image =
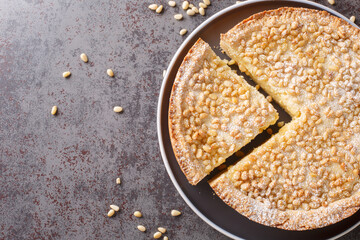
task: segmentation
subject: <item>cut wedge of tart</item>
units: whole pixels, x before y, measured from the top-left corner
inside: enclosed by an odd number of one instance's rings
[[[195,185],[215,168],[224,162],[230,156],[252,140],[257,135],[278,119],[278,114],[272,105],[268,103],[264,96],[231,69],[224,60],[221,60],[203,40],[199,39],[189,51],[179,69],[173,87],[170,99],[169,114],[169,128],[172,145],[176,158],[183,172],[191,184]]]
[[[293,118],[292,122],[288,123],[273,137],[226,171],[209,182],[218,196],[237,211],[252,220],[269,226],[292,230],[304,230],[322,227],[335,223],[355,213],[360,207],[360,181],[359,177],[360,147],[360,31],[345,21],[333,16],[326,12],[300,8],[282,8],[257,14],[240,23],[221,37],[221,46],[229,56],[239,64],[240,69],[248,74],[284,108]]]

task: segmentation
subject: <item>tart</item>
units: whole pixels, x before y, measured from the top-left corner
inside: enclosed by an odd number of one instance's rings
[[[219,58],[207,43],[199,39],[189,51],[185,57],[178,71],[171,93],[169,109],[169,128],[172,145],[176,158],[182,170],[190,183],[195,185],[230,156],[252,140],[257,135],[278,119],[278,114],[272,105],[259,92],[228,66],[226,61]]]
[[[292,116],[293,120],[285,126],[269,140],[223,173],[209,181],[212,188],[223,201],[248,218],[259,223],[274,227],[291,230],[305,230],[323,227],[337,222],[350,216],[358,210],[360,205],[360,181],[359,176],[360,146],[360,31],[345,21],[333,16],[326,12],[301,8],[282,8],[257,14],[243,21],[221,36],[221,48],[238,63],[240,70],[248,74]]]

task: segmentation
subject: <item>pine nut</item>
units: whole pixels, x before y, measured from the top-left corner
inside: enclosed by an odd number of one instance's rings
[[[110,209],[107,215],[108,217],[112,217],[115,213],[116,212],[112,209]]]
[[[195,7],[190,8],[196,13],[199,13],[199,9],[198,8],[194,6]]]
[[[156,13],[161,13],[163,9],[163,5],[161,5],[156,9]]]
[[[115,205],[110,205],[110,208],[117,212],[120,210],[119,206]]]
[[[189,2],[188,1],[184,1],[182,4],[182,8],[185,10],[187,10],[189,7]]]
[[[63,73],[63,77],[66,78],[70,76],[71,74],[71,72],[69,71],[67,71]]]
[[[164,236],[163,240],[168,240],[168,237],[166,236]]]
[[[160,232],[163,234],[166,233],[167,230],[165,229],[167,228],[159,227],[158,230]]]
[[[328,0],[328,2],[332,5],[336,4],[335,3],[335,0]]]
[[[121,184],[121,179],[119,178],[116,179],[116,184],[119,184],[117,185]]]
[[[279,127],[283,127],[284,125],[284,121],[281,121],[277,123],[278,128]]]
[[[123,108],[119,106],[115,106],[113,110],[114,112],[119,113],[123,111]]]
[[[176,20],[181,20],[183,17],[183,15],[181,14],[175,14],[174,17]]]
[[[189,4],[189,8],[191,9],[195,6],[193,4]]]
[[[86,63],[88,62],[88,58],[86,54],[84,53],[83,52],[80,56],[81,60]]]
[[[177,216],[181,215],[181,212],[177,210],[172,210],[171,213],[172,216]]]
[[[56,115],[57,113],[57,106],[53,106],[51,112],[52,115]]]
[[[135,211],[134,214],[135,217],[141,218],[142,217],[142,213],[139,211]]]
[[[154,12],[158,7],[158,5],[156,4],[151,4],[150,6],[149,4],[149,9],[153,10]]]
[[[112,69],[107,69],[107,72],[108,76],[113,77],[114,77],[114,73],[113,73]]]
[[[206,5],[210,5],[211,4],[210,0],[203,0],[203,1]]]
[[[152,236],[156,239],[159,239],[162,235],[162,233],[161,232],[157,232]]]
[[[356,18],[355,16],[351,16],[350,19],[350,21],[355,22]]]
[[[137,226],[138,230],[139,230],[143,232],[147,231],[146,230],[146,229],[143,225],[139,225]]]
[[[199,8],[199,12],[203,17],[205,14],[205,9],[201,7]]]
[[[174,1],[169,1],[168,4],[169,6],[174,7],[176,6],[176,2]]]
[[[180,35],[185,35],[187,33],[187,29],[181,29],[180,31]]]
[[[199,4],[200,9],[201,8],[202,8],[206,9],[207,7],[207,5],[205,3],[201,2]]]
[[[187,15],[191,16],[195,15],[195,12],[192,10],[190,9],[186,11]]]

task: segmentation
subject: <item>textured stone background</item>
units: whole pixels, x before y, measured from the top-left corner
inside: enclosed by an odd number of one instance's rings
[[[173,20],[173,14],[178,10],[168,7],[165,0],[160,1],[167,9],[160,15],[151,11],[146,7],[155,1],[145,0],[57,0],[0,0],[0,224],[0,239],[149,239],[157,226],[167,227],[169,239],[228,239],[207,225],[190,210],[173,187],[162,163],[156,135],[156,109],[163,71],[184,38],[177,33],[184,27],[190,31],[214,13],[232,4],[235,0],[213,1],[205,16],[188,17],[180,22]],[[360,20],[360,0],[338,0],[333,8],[347,16],[355,15]],[[110,220],[106,215],[111,203],[119,205],[122,210]],[[343,239],[360,239],[360,228],[346,235]],[[181,210],[184,214],[178,218],[171,217],[169,211],[174,208]],[[123,114],[116,114],[112,111],[113,105],[121,105],[124,109]],[[85,64],[78,57],[83,51],[89,55],[89,63]],[[148,231],[144,234],[135,229],[138,224],[147,225]],[[138,209],[143,212],[144,218],[136,219],[131,214]],[[50,111],[53,104],[59,107],[58,116],[51,116]],[[106,68],[114,68],[115,78],[106,76]],[[73,73],[69,79],[62,78],[62,72],[69,70]],[[122,180],[121,186],[114,184],[118,175]],[[330,6],[326,0],[317,0],[325,5]]]

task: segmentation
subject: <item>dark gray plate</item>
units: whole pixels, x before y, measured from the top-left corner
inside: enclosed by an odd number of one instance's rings
[[[168,173],[175,186],[185,201],[192,209],[197,214],[206,222],[217,230],[230,237],[236,239],[275,239],[279,240],[284,239],[327,239],[336,238],[346,233],[354,228],[359,224],[360,216],[360,212],[355,213],[354,215],[340,222],[324,228],[306,231],[289,231],[268,227],[249,220],[228,206],[219,198],[214,193],[206,181],[218,173],[215,171],[196,186],[190,185],[179,167],[173,152],[169,136],[168,123],[168,110],[170,93],[178,69],[184,57],[190,48],[196,41],[200,37],[211,45],[218,55],[223,58],[228,58],[219,49],[220,33],[224,33],[241,21],[253,14],[266,10],[275,9],[281,7],[304,7],[325,10],[332,14],[344,19],[355,25],[342,15],[324,6],[308,1],[302,1],[288,0],[284,1],[262,0],[251,0],[240,4],[235,5],[223,10],[210,18],[196,29],[184,42],[176,53],[170,64],[161,89],[158,106],[158,134],[161,152]],[[248,145],[241,150],[247,153],[255,147],[260,145],[270,137],[266,132],[257,137]],[[288,122],[292,119],[275,103],[274,104],[280,114],[280,121]],[[227,160],[227,165],[233,164],[239,159],[234,156]],[[249,83],[254,85],[251,79],[246,77]],[[277,127],[272,127],[275,133],[278,131]]]

